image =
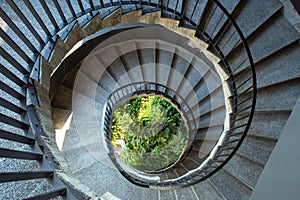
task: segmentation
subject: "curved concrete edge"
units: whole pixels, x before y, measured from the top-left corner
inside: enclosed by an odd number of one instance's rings
[[[83,184],[76,178],[70,175],[63,172],[56,172],[58,176],[68,187],[68,189],[72,190],[76,190],[76,191],[82,199],[96,200],[100,200],[101,198],[96,195],[89,187]]]

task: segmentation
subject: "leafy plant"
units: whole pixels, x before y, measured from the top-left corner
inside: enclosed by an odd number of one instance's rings
[[[169,102],[162,98],[152,96],[140,97],[135,98],[124,104],[116,110],[115,110],[112,122],[111,135],[112,133],[112,143],[117,147],[117,140],[124,140],[126,145],[120,154],[120,159],[127,164],[139,170],[146,171],[152,171],[165,168],[172,164],[177,160],[184,149],[187,142],[186,137],[186,130],[184,126],[182,126],[182,118],[179,112]]]

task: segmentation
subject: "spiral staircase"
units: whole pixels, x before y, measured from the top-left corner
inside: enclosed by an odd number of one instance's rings
[[[300,94],[300,78],[299,18],[290,1],[282,0],[261,1],[257,0],[214,1],[186,0],[173,1],[165,0],[137,1],[133,0],[119,1],[110,0],[18,1],[2,0],[0,12],[0,46],[1,86],[0,183],[1,199],[177,199],[249,199]],[[182,158],[171,168],[157,174],[144,174],[132,172],[117,161],[109,143],[109,130],[112,107],[122,100],[137,95],[150,94],[164,96],[180,108],[190,128],[190,143]]]

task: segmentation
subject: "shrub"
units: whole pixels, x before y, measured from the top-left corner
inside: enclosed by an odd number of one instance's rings
[[[140,96],[130,100],[114,111],[111,130],[113,145],[117,146],[116,143],[117,140],[124,140],[126,145],[120,154],[120,159],[125,163],[141,171],[153,171],[165,168],[171,165],[177,160],[187,144],[186,131],[181,115],[171,103],[160,97],[150,96],[142,97]]]

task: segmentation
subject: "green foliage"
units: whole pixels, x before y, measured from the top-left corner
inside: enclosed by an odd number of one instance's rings
[[[124,104],[115,111],[114,114],[111,131],[113,144],[116,146],[116,140],[124,140],[126,145],[126,146],[120,154],[120,159],[124,162],[142,171],[152,171],[161,169],[167,167],[176,161],[184,149],[186,144],[186,132],[185,127],[181,127],[182,122],[182,118],[179,112],[167,101],[165,99],[153,96],[147,96],[145,97],[137,97]]]

